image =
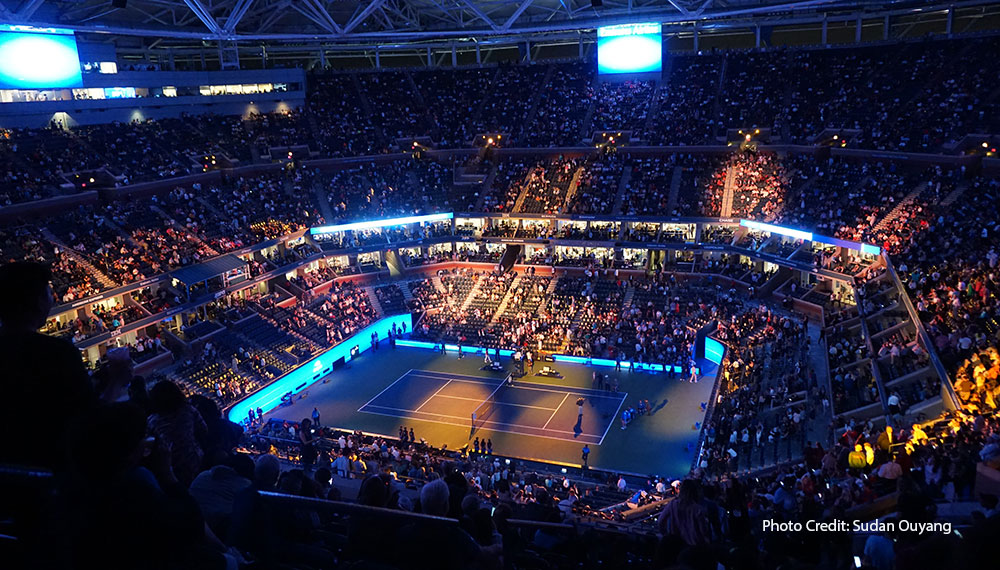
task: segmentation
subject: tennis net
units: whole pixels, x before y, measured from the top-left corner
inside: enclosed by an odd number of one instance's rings
[[[472,430],[473,432],[482,427],[495,410],[497,405],[496,398],[497,393],[505,387],[509,382],[512,375],[508,375],[491,393],[472,413],[471,417],[472,421]]]

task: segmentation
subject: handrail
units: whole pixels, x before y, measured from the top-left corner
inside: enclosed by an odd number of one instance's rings
[[[33,479],[46,480],[51,479],[55,476],[52,471],[47,469],[33,466],[17,464],[0,463],[0,476],[5,477],[16,477],[24,479]]]
[[[856,286],[853,290],[853,292],[858,310],[862,335],[865,341],[865,345],[870,358],[871,371],[878,390],[882,412],[888,423],[890,418],[888,404],[888,395],[877,360],[875,357],[876,353],[867,324],[867,316],[865,313],[863,300],[859,294],[859,290]]]
[[[321,513],[378,517],[395,520],[403,523],[428,524],[443,526],[459,525],[458,519],[407,511],[347,502],[297,496],[268,491],[258,491],[259,495],[267,501],[277,505],[295,508],[309,508]],[[574,523],[560,523],[519,519],[508,519],[507,523],[513,526],[573,532],[578,532],[581,526],[591,530],[620,534],[626,533],[624,529],[600,526],[611,521],[578,521]]]
[[[887,253],[884,253],[887,270],[890,275],[910,318],[916,329],[918,338],[929,356],[932,366],[939,377],[941,384],[941,390],[942,400],[946,408],[950,411],[961,409],[962,405],[955,391],[949,376],[937,353],[936,348],[929,336],[899,276]]]
[[[423,523],[449,525],[456,525],[460,522],[456,519],[381,507],[369,506],[346,502],[296,496],[267,491],[258,491],[259,495],[268,501],[280,505],[295,507],[308,507],[320,512],[340,514],[372,515],[418,523]]]

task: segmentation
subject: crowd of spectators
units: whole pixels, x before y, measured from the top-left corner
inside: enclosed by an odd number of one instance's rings
[[[32,351],[51,340],[30,332],[47,321],[39,307],[84,299],[112,285],[129,283],[327,221],[322,213],[328,205],[336,220],[471,209],[481,197],[484,211],[511,212],[521,196],[523,213],[612,213],[623,169],[630,169],[620,212],[630,215],[731,215],[787,224],[878,245],[888,252],[964,408],[941,421],[901,427],[899,409],[941,393],[929,376],[897,382],[928,366],[916,322],[896,329],[884,313],[891,279],[879,271],[860,277],[859,306],[823,322],[821,341],[830,370],[830,394],[817,377],[807,322],[712,282],[678,281],[666,271],[639,278],[618,274],[613,251],[558,252],[546,263],[582,266],[573,276],[451,270],[437,277],[410,283],[412,309],[427,311],[417,337],[662,364],[687,371],[695,329],[713,319],[731,350],[721,369],[720,395],[705,426],[704,453],[660,520],[661,548],[643,551],[665,563],[677,562],[699,547],[751,544],[758,520],[835,517],[897,492],[900,515],[931,521],[934,500],[971,499],[977,463],[995,470],[1000,457],[996,418],[1000,302],[998,181],[959,170],[913,167],[887,159],[869,161],[741,151],[722,159],[676,154],[669,160],[607,156],[543,161],[522,158],[498,162],[492,186],[480,197],[455,186],[454,167],[431,160],[376,162],[330,173],[298,169],[170,190],[151,199],[101,201],[0,230],[0,257],[5,262],[35,260],[51,268],[53,299],[25,299],[39,288],[1,282],[3,350],[24,341],[32,346],[9,361],[57,379],[44,395],[35,386],[3,384],[17,404],[55,397],[47,422],[4,453],[54,469],[70,483],[63,508],[69,525],[67,556],[112,567],[133,565],[141,552],[164,552],[166,566],[221,566],[251,553],[270,562],[296,555],[323,566],[335,552],[372,560],[363,536],[343,551],[325,541],[314,512],[299,537],[259,522],[267,512],[256,490],[277,489],[302,496],[331,498],[332,475],[364,479],[358,503],[458,517],[465,533],[439,539],[466,561],[494,567],[523,536],[504,526],[511,517],[558,523],[580,515],[590,490],[569,482],[516,473],[484,454],[452,455],[404,438],[397,442],[357,435],[335,438],[327,456],[305,460],[315,442],[305,421],[282,426],[293,441],[289,452],[309,470],[281,473],[268,452],[253,466],[234,451],[240,429],[222,419],[219,409],[292,368],[300,359],[349,337],[379,316],[365,290],[349,281],[330,283],[337,270],[327,264],[289,279],[300,299],[267,296],[246,301],[253,314],[182,356],[170,380],[126,386],[111,356],[90,382],[77,353],[64,345],[44,345],[59,356],[48,361]],[[727,128],[758,126],[781,138],[803,143],[823,128],[858,129],[851,145],[937,152],[970,130],[996,125],[984,106],[995,94],[976,91],[995,64],[964,56],[996,46],[994,39],[921,43],[908,49],[846,49],[835,66],[828,51],[775,51],[687,56],[675,64],[669,85],[597,83],[583,64],[499,68],[490,70],[326,76],[304,110],[234,120],[195,117],[38,132],[3,131],[0,156],[10,157],[0,200],[9,204],[58,194],[59,173],[103,169],[127,182],[186,174],[190,149],[205,153],[234,142],[272,146],[310,144],[333,157],[382,152],[395,140],[434,132],[437,144],[456,145],[480,131],[517,133],[531,146],[575,144],[589,109],[593,127],[631,129],[658,143],[706,142]],[[140,291],[122,305],[88,303],[73,320],[48,322],[46,332],[75,341],[116,329],[181,303],[172,290]],[[837,417],[881,399],[873,369],[892,385],[887,403],[895,428]],[[735,276],[756,286],[769,275],[736,262],[683,258],[694,269]],[[422,233],[394,229],[349,235],[350,246],[389,243],[435,235],[434,226]],[[621,225],[564,225],[560,237],[616,239]],[[137,363],[163,352],[159,336],[118,342]],[[552,237],[545,225],[496,224],[488,233],[510,237]],[[256,259],[257,273],[312,254],[305,246]],[[374,291],[385,312],[405,310],[403,290],[393,284]],[[457,259],[497,261],[501,248],[462,244]],[[902,538],[889,547],[900,561],[917,559],[923,546]],[[69,435],[69,457],[27,444]],[[653,226],[627,234],[673,241],[677,234]],[[801,242],[772,240],[767,251],[787,257]],[[760,249],[765,235],[746,231],[737,245]],[[776,472],[758,479],[731,474],[776,464]],[[333,94],[360,88],[363,101],[329,102]],[[403,500],[403,481],[422,483],[419,500]],[[768,540],[759,540],[758,560],[782,552]],[[196,132],[189,149],[171,135],[177,128]],[[127,545],[109,554],[98,546],[109,535]],[[975,529],[965,541],[964,557],[979,553]],[[213,494],[226,485],[238,487],[221,507]],[[806,293],[791,280],[781,293],[800,300]],[[533,115],[522,98],[541,85]],[[736,235],[720,231],[703,239],[725,244]],[[670,493],[657,482],[642,490],[661,498]],[[345,116],[336,127],[317,118],[330,112]],[[957,555],[964,549],[935,539],[929,542]],[[831,437],[812,438],[827,416]],[[857,309],[875,336],[861,337]],[[568,202],[569,182],[579,173],[581,186]],[[70,435],[66,423],[77,411],[83,416]],[[258,435],[279,440],[271,423]],[[11,378],[30,377],[18,367]]]
[[[577,146],[592,133],[630,131],[645,143],[674,145],[713,144],[729,130],[764,128],[772,139],[801,144],[822,143],[835,133],[863,148],[951,153],[966,135],[996,132],[996,94],[976,90],[998,70],[992,59],[972,56],[994,51],[998,40],[986,37],[833,49],[731,51],[677,56],[661,86],[651,80],[598,81],[591,61],[544,63],[439,71],[318,74],[309,82],[305,107],[229,118],[210,114],[71,127],[56,123],[42,129],[9,129],[0,131],[0,154],[6,159],[1,203],[13,204],[87,189],[94,172],[104,170],[121,185],[203,171],[203,156],[245,162],[252,159],[251,147],[258,147],[260,156],[270,156],[270,147],[304,146],[323,156],[340,157],[380,154],[414,138],[429,136],[442,147],[466,147],[477,133],[509,135],[519,146],[544,147]]]

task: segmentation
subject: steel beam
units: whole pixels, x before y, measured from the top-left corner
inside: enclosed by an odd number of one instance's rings
[[[343,34],[348,34],[359,25],[373,12],[384,4],[386,0],[373,0],[362,12],[357,15],[344,26]]]
[[[18,20],[23,21],[29,20],[44,2],[44,0],[29,0],[15,15]]]
[[[533,2],[535,0],[524,0],[514,13],[511,15],[501,28],[504,32],[505,31],[509,30],[514,23]]]
[[[462,3],[479,18],[493,29],[499,31],[500,27],[475,4],[469,0],[461,0]]]
[[[222,29],[212,16],[212,15],[201,1],[202,0],[184,0],[184,3],[198,18],[213,34],[222,35]]]
[[[185,4],[212,33],[216,35],[222,35],[222,29],[205,6],[201,2],[200,0],[183,0]]]
[[[73,18],[51,21],[30,21],[33,25],[62,27],[85,33],[105,35],[140,36],[181,40],[189,39],[250,41],[293,42],[404,42],[454,38],[492,38],[517,35],[555,33],[569,31],[589,32],[598,26],[633,22],[640,18],[670,25],[688,25],[698,21],[722,27],[744,27],[756,25],[787,25],[820,23],[825,16],[831,22],[855,21],[861,10],[847,11],[844,7],[858,7],[854,1],[826,0],[806,0],[774,5],[760,5],[743,8],[720,8],[718,4],[715,11],[685,16],[669,5],[634,0],[631,15],[626,8],[607,8],[598,16],[593,14],[587,1],[577,3],[566,0],[564,5],[577,16],[575,20],[561,19],[545,22],[543,17],[522,17],[534,0],[524,0],[498,30],[486,25],[461,28],[459,23],[416,26],[411,18],[406,30],[356,31],[357,27],[376,10],[385,5],[390,12],[420,10],[429,5],[425,2],[418,6],[385,4],[385,0],[375,0],[355,15],[341,33],[326,30],[276,34],[264,32],[286,13],[289,2],[266,2],[259,0],[246,10],[242,26],[255,31],[240,33],[223,31],[205,7],[205,0],[143,0],[144,5],[171,9],[180,21],[169,27],[155,27],[119,25],[100,25],[101,19],[89,25]],[[940,2],[922,8],[925,13],[952,5],[958,8],[991,4],[990,0],[966,0],[952,4]],[[913,14],[913,8],[894,8],[881,11],[863,12],[866,19]],[[453,6],[444,12],[431,8],[418,12],[421,23],[431,16],[453,16],[456,10]],[[179,22],[192,21],[197,16],[209,30],[185,27]],[[87,5],[84,9],[92,14],[100,13],[107,3]],[[302,8],[306,0],[295,0],[294,4]],[[158,20],[170,20],[157,12]],[[59,18],[64,18],[72,11],[66,10]],[[229,0],[230,7],[240,0]],[[824,12],[825,5],[835,12]],[[485,15],[489,9],[479,7]]]
[[[226,33],[230,33],[234,32],[236,27],[246,14],[255,1],[256,0],[237,0],[233,8],[225,22],[224,29]]]

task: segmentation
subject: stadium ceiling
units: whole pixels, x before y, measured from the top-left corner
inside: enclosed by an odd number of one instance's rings
[[[166,40],[297,43],[410,42],[450,38],[477,38],[588,30],[600,25],[644,21],[678,24],[700,23],[710,25],[732,20],[745,21],[759,18],[838,17],[868,13],[920,11],[989,3],[984,0],[942,3],[911,0],[451,0],[0,0],[0,22],[66,28],[84,33],[117,36],[136,36]]]

